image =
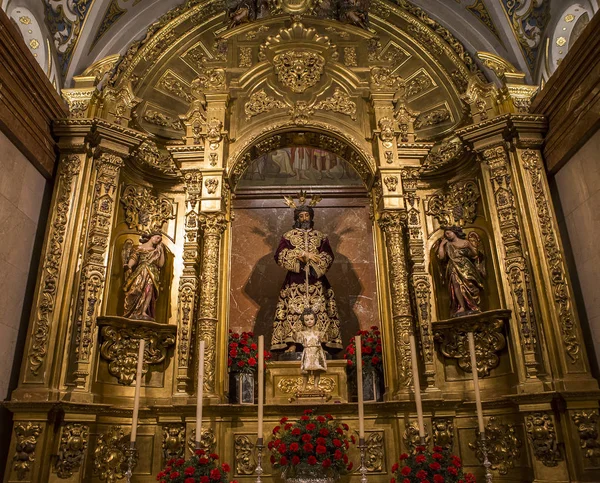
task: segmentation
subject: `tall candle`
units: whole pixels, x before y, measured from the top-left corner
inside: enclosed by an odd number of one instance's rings
[[[480,391],[478,376],[476,356],[474,338],[473,332],[468,332],[468,339],[471,362],[472,371],[476,405],[479,429],[479,430],[482,435],[485,431],[485,428],[483,414]]]
[[[357,369],[357,384],[358,402],[359,424],[359,439],[364,443],[364,407],[363,384],[362,361],[362,353],[361,336],[359,335],[355,337],[356,356],[357,364],[356,371]]]
[[[258,432],[257,436],[262,445],[263,433],[263,417],[264,395],[264,336],[262,335],[258,337]]]
[[[203,392],[204,369],[205,349],[205,341],[201,340],[199,344],[198,370],[197,381],[197,397],[196,420],[196,433],[195,437],[196,441],[196,449],[198,449],[201,438],[202,424],[202,414]]]
[[[419,436],[422,441],[425,437],[425,432],[423,412],[421,396],[419,375],[418,370],[418,362],[415,338],[412,333],[410,336],[410,344],[411,358],[413,382],[414,391],[417,413]]]
[[[130,441],[131,447],[134,447],[136,441],[137,433],[138,416],[139,412],[139,406],[141,387],[144,353],[145,343],[145,339],[140,339],[139,344],[136,378],[133,413],[132,420],[132,427]]]

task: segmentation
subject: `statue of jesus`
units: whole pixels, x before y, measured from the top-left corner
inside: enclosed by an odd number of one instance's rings
[[[275,254],[275,261],[288,272],[281,290],[276,310],[271,346],[271,350],[284,350],[296,352],[301,341],[295,340],[295,334],[303,330],[302,314],[308,309],[314,313],[316,320],[315,329],[324,333],[323,341],[325,347],[334,351],[342,348],[338,316],[334,293],[325,275],[332,265],[334,258],[327,236],[321,232],[313,229],[314,205],[320,201],[320,197],[312,196],[310,204],[306,204],[306,193],[300,192],[298,199],[301,204],[297,204],[288,196],[285,202],[294,209],[294,227],[283,235]]]

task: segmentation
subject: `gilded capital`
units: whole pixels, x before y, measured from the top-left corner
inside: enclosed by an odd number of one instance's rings
[[[205,236],[217,236],[223,233],[223,231],[227,228],[228,222],[225,213],[200,213],[198,216],[200,229],[203,231]]]

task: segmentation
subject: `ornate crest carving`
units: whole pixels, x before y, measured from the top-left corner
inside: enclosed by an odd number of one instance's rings
[[[115,483],[119,480],[123,479],[127,470],[127,461],[126,452],[129,442],[120,426],[111,426],[107,432],[99,435],[94,453],[94,462],[93,470],[100,480],[110,483]],[[134,466],[137,461],[134,457]]]
[[[234,453],[235,475],[253,475],[257,465],[254,455],[254,445],[248,435],[237,434],[234,438]]]
[[[301,93],[312,87],[318,83],[321,77],[325,63],[325,59],[320,55],[307,50],[291,50],[274,56],[273,62],[278,78],[279,82],[291,90],[296,93]]]
[[[121,202],[124,208],[125,214],[125,221],[130,229],[135,229],[141,233],[156,231],[162,231],[163,226],[169,219],[175,219],[173,201],[163,197],[154,196],[148,188],[137,185],[128,185],[125,188],[121,197]]]
[[[98,325],[103,326],[101,332],[103,341],[100,350],[101,356],[109,362],[108,367],[109,374],[115,376],[120,384],[129,385],[135,380],[139,339],[143,338],[146,342],[144,354],[143,375],[148,371],[148,365],[158,364],[164,361],[167,355],[167,349],[175,343],[175,335],[176,328],[172,326],[150,322],[128,321],[124,323],[115,322],[107,318],[98,318]]]
[[[216,437],[213,428],[208,428],[206,429],[202,429],[199,444],[199,449],[202,449],[209,453],[214,453],[216,448]],[[187,441],[189,453],[194,454],[196,447],[196,432],[193,428]]]
[[[546,466],[551,467],[555,467],[563,459],[557,445],[557,436],[551,414],[540,412],[525,415],[525,428],[528,439],[533,451],[534,456]]]
[[[162,444],[163,458],[165,462],[172,458],[185,458],[185,433],[186,435],[185,425],[181,424],[171,424],[163,426],[163,440]]]
[[[60,444],[56,461],[55,466],[56,471],[59,478],[66,479],[70,478],[74,472],[79,470],[83,461],[87,449],[89,426],[78,423],[71,423],[64,426],[61,436]]]
[[[432,420],[433,432],[433,437],[434,445],[449,449],[451,450],[453,446],[454,434],[454,429],[453,420],[450,418],[435,418]]]
[[[15,424],[14,429],[16,440],[15,453],[13,456],[13,468],[16,473],[19,480],[23,480],[31,469],[35,459],[35,450],[37,445],[38,439],[42,432],[41,425],[29,422],[26,423],[23,422]]]
[[[205,186],[207,190],[208,194],[215,194],[219,184],[219,180],[216,178],[206,178],[204,182]]]
[[[388,149],[392,148],[395,137],[395,123],[391,118],[385,117],[380,119],[378,123],[379,131],[379,136],[381,140],[384,147]]]
[[[448,191],[443,191],[436,193],[427,199],[427,206],[426,213],[436,218],[442,227],[455,226],[463,226],[473,223],[477,216],[477,203],[480,197],[480,192],[477,184],[475,180],[463,180],[451,185]]]
[[[491,468],[497,471],[502,475],[506,475],[510,469],[514,468],[516,462],[519,458],[521,453],[520,450],[522,443],[517,434],[515,425],[503,423],[492,415],[489,419],[485,428],[486,444],[488,451],[488,459],[492,464]],[[484,460],[484,455],[480,444],[476,443],[469,443],[469,447],[474,451],[476,456],[482,464]],[[476,439],[480,442],[480,435],[478,429]]]
[[[585,457],[590,459],[600,457],[600,443],[598,439],[599,434],[598,429],[598,411],[594,410],[583,410],[575,412],[572,416],[573,421],[576,425],[580,440],[580,446]]]
[[[417,446],[421,445],[421,439],[420,441],[418,422],[413,420],[406,428],[403,434],[402,438],[406,448],[408,452],[414,452]],[[427,429],[427,424],[425,424],[425,445],[429,446],[431,439],[431,437]]]
[[[398,184],[398,178],[399,177],[390,175],[384,177],[384,182],[389,192],[396,192]]]

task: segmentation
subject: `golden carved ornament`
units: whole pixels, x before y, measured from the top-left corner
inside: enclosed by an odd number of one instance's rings
[[[163,155],[159,152],[158,148],[154,142],[150,140],[145,140],[132,152],[131,159],[141,165],[145,169],[149,168],[163,175],[170,177],[177,175],[177,169],[170,155],[169,154]]]
[[[340,88],[336,87],[332,96],[318,102],[314,105],[314,109],[319,110],[318,109],[341,113],[349,116],[352,120],[356,120],[356,103],[352,101],[347,93]]]
[[[598,410],[581,410],[572,414],[572,419],[576,427],[580,441],[580,447],[585,458],[592,459],[596,459],[600,457],[600,441],[598,441],[599,434],[598,429]]]
[[[398,176],[389,175],[388,176],[384,176],[383,180],[389,192],[396,192],[398,185]]]
[[[451,112],[448,107],[444,105],[426,112],[423,112],[419,114],[414,122],[415,129],[423,129],[441,124],[448,121],[453,121],[453,117]]]
[[[67,224],[71,210],[71,199],[74,180],[79,175],[81,163],[78,155],[72,154],[62,159],[59,170],[57,183],[55,211],[50,223],[50,230],[48,234],[48,241],[40,282],[40,291],[34,313],[32,336],[32,340],[28,355],[29,370],[33,376],[38,376],[47,355],[47,348],[51,322],[56,302],[56,292],[64,245]]]
[[[433,434],[433,444],[449,450],[451,451],[453,447],[454,437],[454,424],[452,418],[432,418]]]
[[[306,50],[291,50],[274,56],[273,62],[278,78],[279,82],[295,93],[302,93],[317,84],[321,78],[325,64],[325,59],[319,54]]]
[[[402,437],[403,442],[408,453],[412,453],[415,452],[417,446],[422,445],[421,439],[419,435],[419,427],[417,421],[412,421],[407,425]],[[427,424],[425,424],[424,432],[425,434],[425,446],[429,446],[431,440],[431,436],[427,428]]]
[[[477,216],[477,204],[480,198],[480,192],[476,181],[471,179],[458,181],[450,185],[449,189],[440,191],[428,197],[426,204],[427,208],[425,213],[438,220],[441,227],[459,226],[463,227],[468,224],[473,224]]]
[[[287,378],[283,378],[277,383],[277,387],[283,394],[295,394],[301,391],[304,384],[304,380],[301,376],[297,378],[289,377]],[[329,393],[333,392],[336,386],[335,380],[333,378],[324,376],[320,378],[318,385],[318,390],[325,393]],[[314,383],[313,376],[312,374],[306,384],[307,387],[312,387]]]
[[[172,458],[177,459],[185,458],[185,439],[186,429],[184,424],[169,424],[163,426],[162,454],[164,463]]]
[[[376,91],[387,90],[395,90],[400,82],[401,82],[401,78],[399,76],[392,74],[392,72],[389,68],[385,67],[371,67],[370,72],[370,81],[371,89]]]
[[[239,51],[238,66],[241,68],[248,68],[252,66],[252,47],[240,47]]]
[[[253,475],[257,465],[254,453],[255,446],[250,437],[244,434],[236,434],[234,438],[234,466],[235,476]]]
[[[488,452],[487,457],[492,464],[491,468],[497,471],[501,475],[506,475],[510,469],[514,468],[521,455],[521,449],[522,443],[517,433],[515,425],[504,423],[494,416],[488,418],[485,428],[486,445]],[[476,430],[476,442],[469,443],[469,447],[474,451],[478,460],[483,463],[484,457],[482,449],[479,443],[480,439],[479,430]]]
[[[344,47],[344,64],[349,67],[357,67],[358,65],[356,49],[355,47]]]
[[[158,82],[156,88],[161,90],[177,98],[189,103],[193,102],[193,97],[190,92],[190,86],[185,81],[168,70]]]
[[[194,81],[196,89],[201,89],[205,91],[218,91],[227,89],[226,81],[226,77],[224,69],[216,68],[206,68],[200,73]]]
[[[248,120],[255,116],[265,112],[268,112],[274,109],[284,108],[288,106],[284,101],[277,100],[273,97],[268,95],[262,88],[261,90],[254,92],[244,106],[244,110],[246,115],[246,119]]]
[[[15,423],[14,430],[16,438],[15,452],[13,456],[13,468],[19,480],[25,479],[28,472],[32,470],[32,466],[35,461],[35,451],[38,441],[38,439],[42,432],[42,425],[30,422]]]
[[[201,434],[199,444],[199,449],[201,449],[208,453],[214,453],[217,446],[217,442],[215,433],[212,428],[201,429]],[[187,445],[189,453],[193,455],[196,448],[196,430],[192,429],[190,433],[190,437],[188,438]]]
[[[380,473],[384,471],[385,459],[385,445],[384,432],[380,431],[370,432],[370,433],[365,442],[366,447],[365,464],[368,472],[373,473]]]
[[[537,151],[527,150],[522,153],[524,166],[529,174],[534,196],[537,217],[541,230],[544,252],[549,271],[552,275],[551,282],[553,286],[552,295],[558,311],[563,343],[567,353],[573,363],[577,362],[580,356],[580,344],[577,332],[577,325],[567,281],[567,272],[563,255],[556,236],[558,228],[553,220],[552,209],[548,191],[545,184],[545,172],[540,155]]]
[[[382,117],[378,122],[379,133],[379,137],[383,145],[387,149],[391,149],[396,138],[396,130],[395,121],[387,117]]]
[[[537,412],[525,415],[525,430],[534,455],[540,461],[547,467],[555,467],[563,458],[558,447],[557,435],[555,429],[552,416],[550,414],[542,412]]]
[[[208,194],[215,194],[219,185],[219,179],[217,178],[206,178],[204,182],[204,184],[207,190]]]
[[[59,449],[55,463],[55,469],[59,478],[63,479],[67,479],[71,477],[73,473],[79,471],[84,460],[86,454],[88,442],[89,430],[88,425],[77,423],[69,423],[64,426],[62,430]]]
[[[161,364],[167,358],[167,349],[175,343],[175,337],[176,327],[160,323],[134,321],[126,319],[114,321],[110,318],[98,318],[98,324],[102,326],[101,335],[103,340],[100,349],[101,356],[108,361],[108,370],[111,375],[117,378],[119,384],[130,385],[135,381],[138,354],[139,342],[142,338],[146,341],[144,353],[143,374],[147,373],[149,365]]]
[[[477,56],[483,64],[494,72],[498,78],[502,78],[506,73],[514,73],[518,71],[510,62],[503,58],[495,54],[489,52],[481,51],[477,52]]]
[[[120,200],[125,212],[125,221],[130,229],[135,229],[141,233],[145,233],[162,230],[163,226],[167,221],[175,218],[173,201],[167,198],[153,195],[148,188],[138,185],[128,185],[124,189]]]
[[[146,109],[141,119],[146,123],[178,131],[184,130],[183,124],[178,118],[170,116],[159,111],[152,109]]]
[[[129,438],[125,436],[123,429],[119,426],[111,426],[106,433],[101,433],[98,437],[94,454],[93,471],[100,481],[105,481],[109,483],[117,483],[117,481],[123,479],[127,470],[128,463],[126,454],[129,447]],[[137,456],[133,456],[133,468],[137,463]]]
[[[301,126],[305,125],[309,122],[309,118],[314,114],[314,109],[310,104],[305,101],[298,101],[293,105],[288,112],[292,119],[296,124]]]

